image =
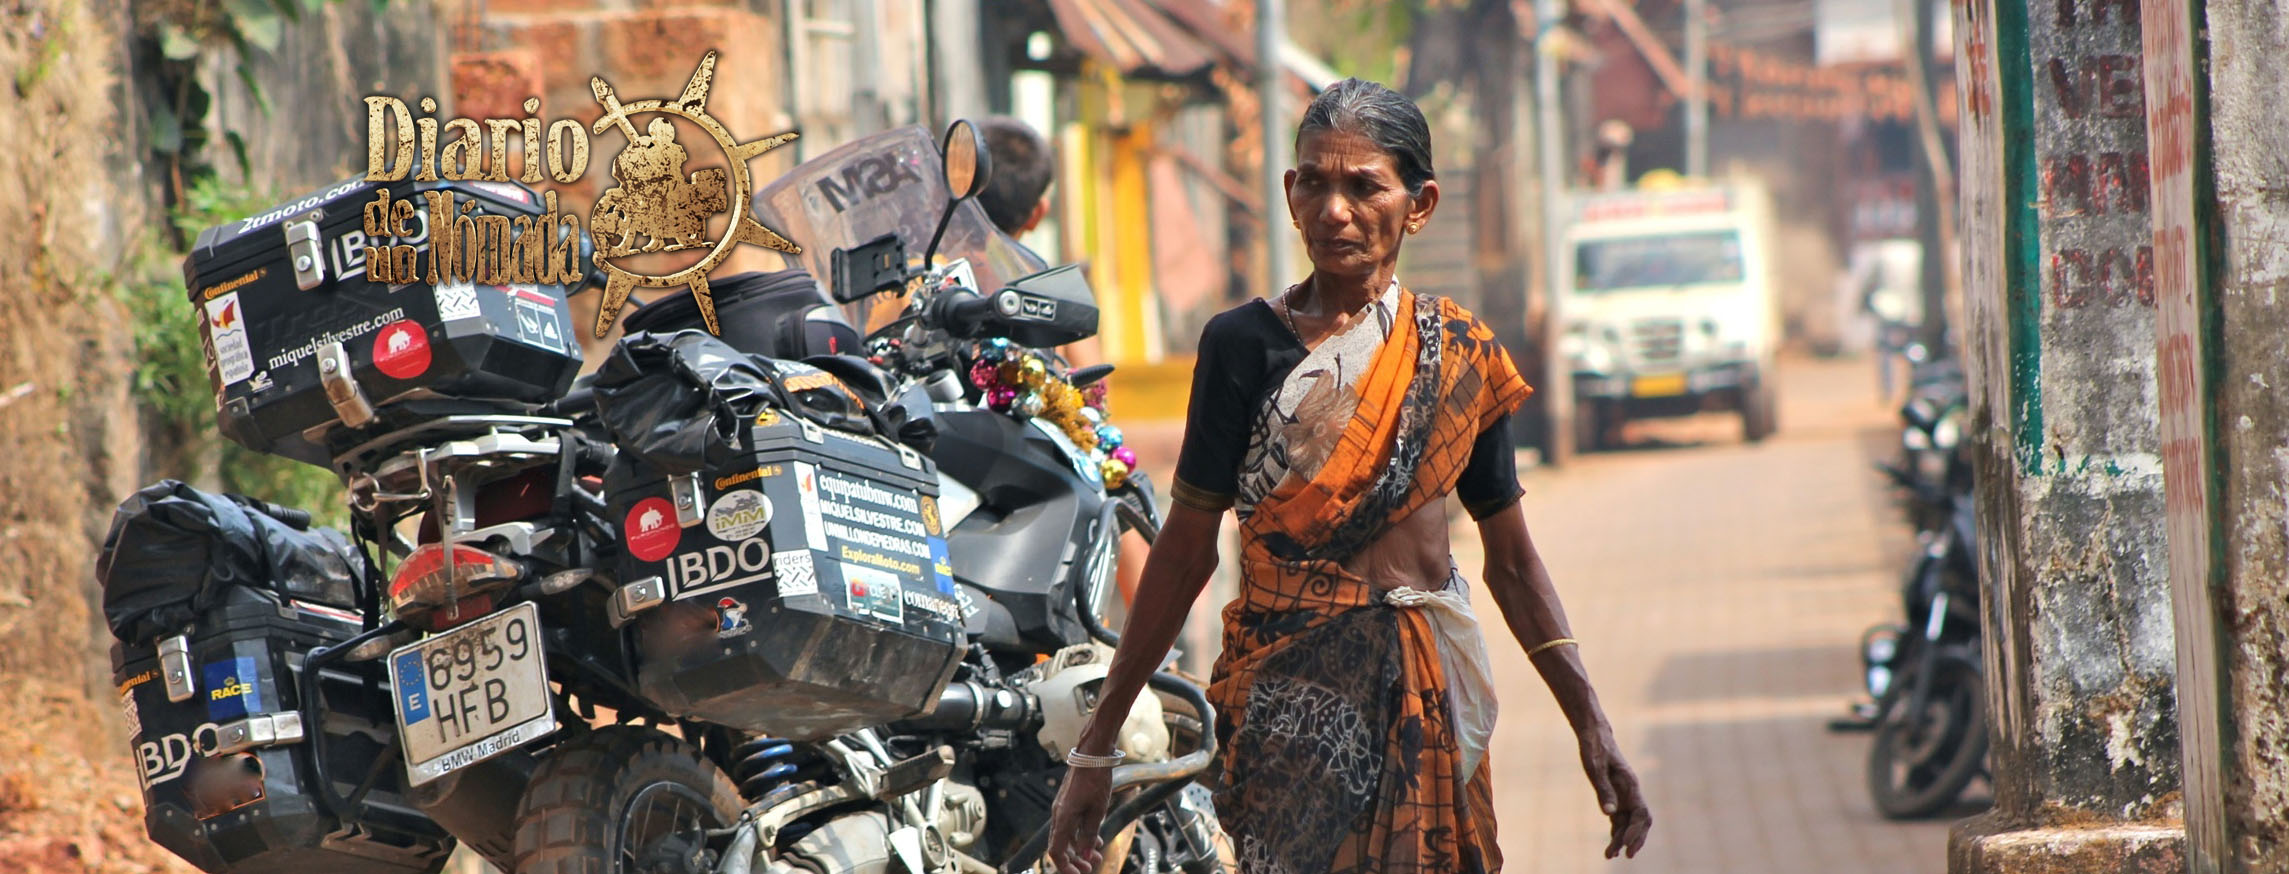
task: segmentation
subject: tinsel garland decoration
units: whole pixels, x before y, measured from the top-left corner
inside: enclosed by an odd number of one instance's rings
[[[1003,338],[980,343],[968,378],[982,392],[989,408],[1022,418],[1041,418],[1056,426],[1097,465],[1107,489],[1118,489],[1136,469],[1137,459],[1133,449],[1125,445],[1122,431],[1104,420],[1106,392],[1102,381],[1079,389],[1051,370],[1046,359],[1036,353],[1013,345]]]

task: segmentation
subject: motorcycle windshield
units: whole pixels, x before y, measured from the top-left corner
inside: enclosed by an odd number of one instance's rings
[[[917,267],[951,195],[942,174],[942,158],[937,139],[924,127],[908,126],[861,138],[808,161],[757,191],[754,207],[758,219],[804,249],[800,255],[784,255],[791,265],[805,268],[824,286],[831,284],[833,252],[863,244],[885,234],[897,234],[904,243],[910,264]],[[938,264],[967,258],[982,291],[998,290],[1012,280],[1043,270],[1045,262],[993,226],[981,207],[970,200],[955,210],[936,256]],[[853,321],[874,330],[899,303],[899,295],[886,295],[848,307]]]

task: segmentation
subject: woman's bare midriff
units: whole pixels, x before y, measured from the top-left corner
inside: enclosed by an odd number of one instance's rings
[[[1344,568],[1381,590],[1407,587],[1432,591],[1445,589],[1451,568],[1448,516],[1443,502],[1430,502],[1405,519],[1393,525],[1366,547],[1344,563]]]

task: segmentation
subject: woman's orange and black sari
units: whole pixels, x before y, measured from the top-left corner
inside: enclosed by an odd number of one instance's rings
[[[1222,751],[1216,807],[1246,874],[1325,872],[1493,872],[1500,868],[1486,767],[1463,761],[1435,621],[1423,611],[1394,605],[1376,585],[1345,570],[1344,563],[1398,521],[1456,492],[1476,517],[1503,509],[1519,495],[1508,439],[1508,417],[1531,391],[1489,329],[1452,301],[1403,291],[1395,284],[1344,332],[1307,351],[1260,300],[1216,317],[1204,333],[1184,451],[1173,490],[1176,500],[1203,509],[1235,508],[1242,523],[1242,590],[1225,611],[1224,649],[1210,689]]]

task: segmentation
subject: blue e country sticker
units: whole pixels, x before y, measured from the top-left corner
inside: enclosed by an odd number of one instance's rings
[[[396,657],[395,672],[398,694],[401,700],[400,710],[408,727],[428,718],[430,714],[426,674],[419,649],[401,653]]]
[[[259,671],[256,658],[242,656],[205,664],[203,671],[204,686],[207,690],[209,718],[217,722],[263,711],[259,683]]]

